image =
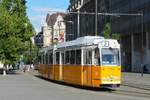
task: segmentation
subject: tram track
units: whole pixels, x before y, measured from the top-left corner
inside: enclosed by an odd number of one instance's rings
[[[58,84],[65,85],[76,88],[81,89],[83,89],[93,91],[97,91],[110,93],[115,94],[127,96],[142,97],[146,98],[150,98],[150,91],[146,90],[133,87],[125,86],[131,88],[131,90],[121,89],[123,90],[117,89],[108,89],[106,88],[102,89],[104,88],[100,89],[99,88],[85,87],[87,86],[82,87],[78,85],[73,85],[65,83],[55,81],[51,80],[47,80]],[[132,90],[132,88],[138,89],[142,91],[137,92],[139,91]],[[145,92],[140,92],[143,91]]]
[[[134,88],[144,90],[150,91],[150,88],[145,88],[140,86],[132,85],[128,85],[124,84],[123,86],[131,87]]]
[[[150,92],[148,90],[144,90],[144,93],[143,91],[141,88],[142,91],[132,91],[132,88],[130,92],[130,90],[115,90],[115,88],[112,92],[112,93],[122,95],[132,96],[141,97],[150,98]]]

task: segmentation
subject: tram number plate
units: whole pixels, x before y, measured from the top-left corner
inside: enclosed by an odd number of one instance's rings
[[[109,47],[109,41],[104,41],[103,43],[102,41],[102,46],[105,47]]]

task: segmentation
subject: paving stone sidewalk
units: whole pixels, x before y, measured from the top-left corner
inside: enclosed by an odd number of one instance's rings
[[[123,72],[122,75],[122,85],[129,86],[142,89],[149,90],[150,90],[150,74],[144,74],[142,77],[141,73],[133,73]]]

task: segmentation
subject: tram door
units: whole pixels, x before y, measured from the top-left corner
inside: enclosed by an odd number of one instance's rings
[[[84,54],[83,58],[84,62],[83,71],[83,84],[88,86],[92,85],[92,49],[88,49],[90,50],[84,50],[83,53]]]

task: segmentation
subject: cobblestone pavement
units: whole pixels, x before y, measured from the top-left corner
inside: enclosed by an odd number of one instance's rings
[[[141,89],[150,90],[150,74],[145,74],[142,76],[141,77],[141,73],[129,73],[125,72],[127,73],[123,72],[122,75],[122,85],[127,86],[133,87]]]
[[[36,72],[30,71],[32,72],[25,72],[27,73],[19,72],[13,73],[5,76],[1,75],[0,76],[0,100],[111,100],[149,100],[149,98],[142,96],[143,97],[139,96],[130,95],[118,92],[114,92],[107,90],[95,90],[83,89],[70,86],[61,84],[59,84],[42,79],[34,76],[35,74],[36,76]],[[125,87],[121,87],[119,90],[123,91],[124,89],[128,90],[127,93],[130,89],[131,91],[131,88]],[[147,91],[135,89],[133,88],[132,90],[138,91],[144,93],[142,92],[147,92]]]

